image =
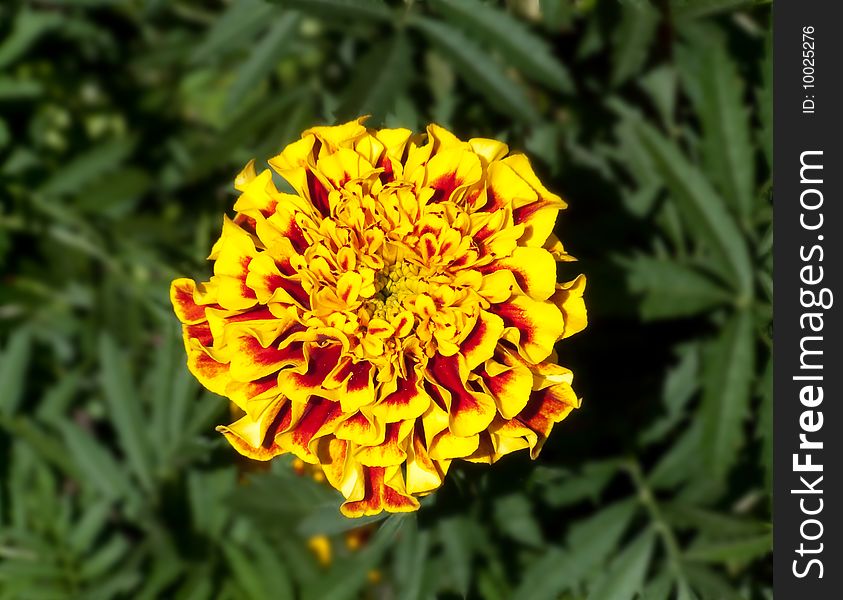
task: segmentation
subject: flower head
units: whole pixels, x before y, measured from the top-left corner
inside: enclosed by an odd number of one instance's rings
[[[572,260],[552,231],[563,201],[540,184],[527,159],[496,140],[474,138],[465,143],[435,124],[418,136],[405,129],[368,130],[361,119],[338,126],[311,128],[268,163],[292,187],[292,194],[277,190],[270,169],[257,173],[252,162],[234,180],[240,195],[209,258],[214,261],[214,275],[202,285],[182,278],[172,282],[171,299],[182,325],[190,370],[205,387],[232,400],[245,413],[238,421],[219,429],[240,453],[262,461],[287,452],[322,469],[327,480],[347,498],[341,509],[348,516],[416,510],[419,497],[439,488],[454,458],[491,464],[509,452],[527,448],[535,458],[554,425],[580,404],[571,387],[572,371],[555,364],[554,343],[585,328],[584,277],[557,284],[555,262]]]

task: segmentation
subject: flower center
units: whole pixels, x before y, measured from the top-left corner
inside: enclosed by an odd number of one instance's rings
[[[377,292],[369,300],[366,307],[371,317],[390,320],[409,307],[404,305],[407,301],[411,302],[415,296],[426,291],[430,285],[420,276],[420,269],[417,265],[404,261],[399,261],[380,270],[375,278]]]

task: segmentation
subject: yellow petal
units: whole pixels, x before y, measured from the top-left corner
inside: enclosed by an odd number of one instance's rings
[[[502,258],[481,269],[484,273],[505,269],[510,271],[521,290],[535,300],[547,300],[556,290],[556,262],[550,252],[542,248],[530,247],[516,247],[510,256]]]
[[[489,309],[502,318],[506,327],[504,337],[517,344],[520,352],[530,362],[537,363],[545,359],[551,352],[555,343],[562,335],[564,328],[564,322],[561,311],[551,302],[547,301],[543,302],[537,301],[525,296],[513,296],[509,301],[494,305]]]
[[[472,370],[492,356],[504,330],[504,322],[499,316],[482,310],[478,316],[473,327],[468,335],[460,344],[460,351],[464,358],[468,370]]]
[[[580,275],[574,280],[558,285],[552,300],[561,311],[564,319],[564,328],[563,339],[582,331],[587,326],[587,313],[583,295],[586,283],[585,275]]]

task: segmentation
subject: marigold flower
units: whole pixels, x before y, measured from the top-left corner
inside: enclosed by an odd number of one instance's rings
[[[219,429],[239,453],[262,461],[287,452],[322,469],[328,482],[345,496],[341,511],[348,516],[416,510],[419,498],[440,487],[453,459],[490,463],[513,451],[527,449],[535,459],[553,426],[579,405],[570,370],[556,364],[554,343],[585,328],[584,277],[557,284],[555,262],[572,260],[552,231],[558,212],[567,205],[543,186],[522,154],[508,154],[508,145],[491,139],[460,140],[440,126],[428,125],[426,136],[403,129],[368,130],[361,119],[333,127],[313,127],[268,162],[295,193],[279,192],[268,169],[258,174],[251,161],[234,181],[240,195],[208,259],[214,261],[214,275],[205,284],[177,278],[171,285],[171,299],[183,329],[189,369],[206,388],[229,398],[246,413],[240,420]]]

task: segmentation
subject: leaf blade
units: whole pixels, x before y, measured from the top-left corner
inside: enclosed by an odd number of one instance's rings
[[[9,415],[15,412],[23,396],[25,385],[25,379],[32,352],[32,339],[30,329],[22,328],[15,331],[10,337],[8,342],[1,355],[0,368],[0,413]]]
[[[364,20],[368,19],[387,20],[393,18],[393,13],[387,5],[381,0],[272,0],[272,2],[287,8],[299,10],[303,13],[322,18],[331,19],[343,19],[347,18]]]
[[[531,32],[522,22],[503,10],[499,10],[476,0],[434,0],[430,3],[455,25],[474,32],[485,41],[500,50],[503,57],[536,81],[544,83],[559,92],[568,93],[572,92],[574,87],[568,70],[553,56],[544,40]]]
[[[744,309],[731,317],[721,332],[720,337],[711,345],[705,372],[703,395],[701,406],[702,434],[702,444],[705,452],[706,463],[717,478],[723,477],[734,462],[737,448],[743,441],[743,421],[748,412],[751,393],[751,383],[754,376],[754,337],[752,313]]]
[[[422,16],[411,19],[412,24],[424,33],[463,76],[467,83],[489,98],[489,103],[502,111],[510,113],[514,118],[530,123],[536,123],[540,118],[535,108],[529,100],[523,87],[506,75],[500,65],[471,40],[453,27]]]
[[[132,387],[131,376],[125,356],[118,348],[110,335],[103,333],[100,338],[99,352],[102,369],[102,382],[105,398],[112,421],[118,434],[119,442],[135,474],[146,489],[151,489],[153,485],[152,470],[148,445],[149,441],[145,434],[144,421],[140,408],[140,400]]]
[[[701,122],[702,129],[701,148],[707,169],[730,208],[742,219],[746,219],[751,213],[754,196],[753,189],[755,180],[754,153],[750,132],[749,119],[743,96],[743,84],[736,65],[727,52],[724,43],[715,36],[707,36],[705,45],[698,41],[682,47],[679,64],[684,66],[680,72]]]
[[[751,261],[744,237],[726,209],[722,200],[705,177],[684,156],[679,148],[650,125],[639,123],[638,131],[645,148],[671,191],[673,199],[684,213],[687,221],[696,225],[704,238],[734,279],[734,285],[742,300],[747,302],[751,294],[753,277]]]

